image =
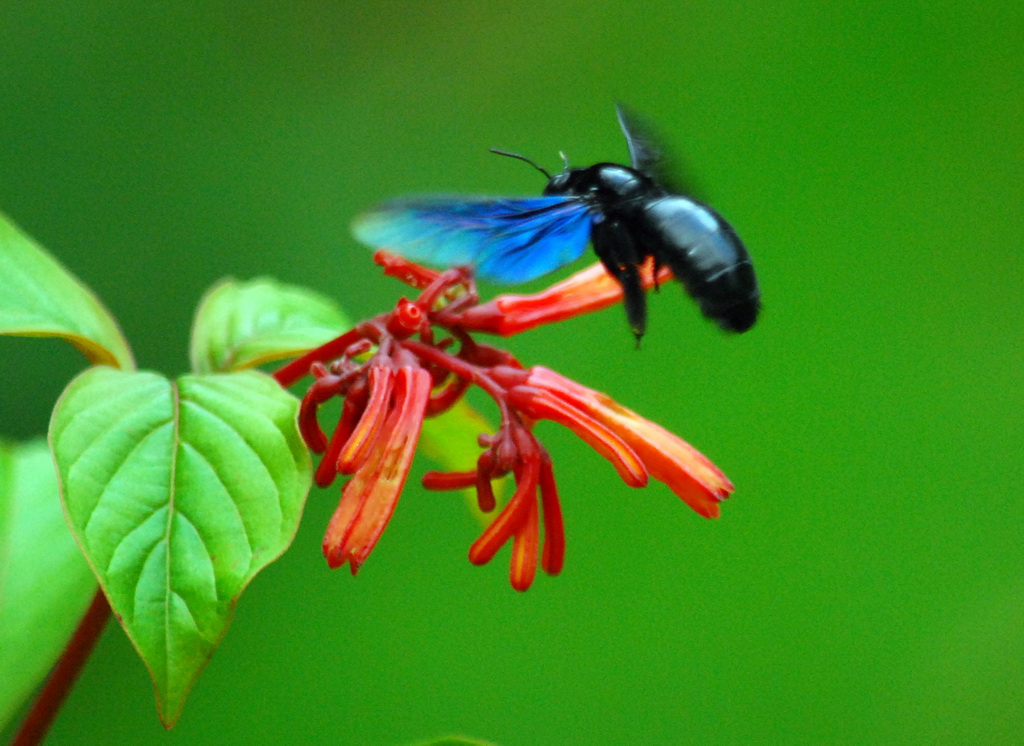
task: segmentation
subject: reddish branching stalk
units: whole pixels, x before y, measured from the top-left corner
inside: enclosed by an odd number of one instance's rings
[[[77,678],[111,615],[110,606],[102,590],[98,590],[61,656],[21,725],[13,741],[13,746],[33,746],[42,742]]]
[[[353,575],[368,557],[392,515],[408,475],[424,418],[449,410],[471,386],[477,386],[493,399],[501,416],[497,432],[478,437],[482,451],[472,472],[427,472],[422,481],[428,490],[476,489],[479,508],[486,513],[496,509],[492,480],[512,474],[516,485],[513,496],[469,550],[473,564],[487,564],[504,545],[511,542],[511,583],[516,590],[526,590],[534,581],[537,566],[552,576],[562,571],[565,548],[563,521],[550,455],[532,433],[537,420],[548,419],[567,427],[610,462],[626,485],[643,488],[651,476],[665,483],[703,517],[717,517],[719,504],[732,490],[732,485],[707,459],[679,438],[601,394],[541,367],[526,368],[508,352],[477,341],[470,333],[488,333],[506,336],[612,305],[622,299],[621,288],[598,264],[534,296],[502,296],[481,305],[471,274],[465,268],[435,272],[382,251],[374,256],[386,273],[421,291],[416,300],[401,299],[393,310],[373,318],[281,368],[274,376],[285,387],[310,374],[313,379],[300,406],[299,429],[310,450],[322,455],[314,477],[319,486],[329,486],[337,475],[350,476],[324,538],[323,551],[331,568],[348,563]],[[330,438],[322,429],[317,416],[322,405],[337,396],[344,400]],[[669,279],[647,268],[643,276],[648,287]]]

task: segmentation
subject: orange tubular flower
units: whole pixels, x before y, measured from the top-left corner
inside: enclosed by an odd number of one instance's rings
[[[565,320],[582,314],[604,309],[621,301],[623,297],[622,285],[609,275],[601,264],[597,263],[535,295],[503,295],[488,303],[470,308],[461,314],[460,321],[463,329],[509,336],[549,323]],[[641,269],[641,277],[644,288],[656,287],[672,278],[669,268],[663,267],[655,275],[652,258]]]
[[[323,544],[323,551],[330,567],[336,568],[348,561],[354,575],[372,550],[392,515],[406,480],[420,433],[431,386],[430,374],[421,368],[402,367],[393,373],[395,381],[393,401],[373,409],[368,405],[362,421],[353,433],[345,450],[364,454],[351,480],[345,485],[339,505],[330,521]],[[390,399],[391,389],[389,375],[383,398]],[[362,429],[363,424],[368,418],[375,421]]]
[[[634,452],[651,476],[669,486],[675,494],[700,515],[710,518],[719,517],[719,503],[730,495],[734,487],[724,474],[699,452],[677,436],[616,402],[606,395],[570,380],[547,368],[536,366],[529,370],[525,380],[527,386],[565,403],[582,419],[587,417],[619,438]],[[510,396],[516,394],[516,389],[511,389]],[[528,393],[527,398],[537,395]]]
[[[564,525],[551,458],[532,432],[536,420],[547,419],[565,425],[609,461],[627,486],[643,487],[650,477],[663,482],[701,516],[718,517],[720,504],[734,487],[714,465],[684,441],[605,396],[543,367],[524,368],[511,354],[472,339],[470,331],[507,335],[611,305],[622,299],[622,288],[598,264],[534,296],[502,296],[481,306],[469,271],[460,269],[435,272],[381,251],[374,257],[387,273],[422,291],[416,301],[401,299],[393,311],[375,317],[281,368],[274,376],[285,387],[310,373],[314,379],[300,405],[299,429],[307,445],[322,457],[315,474],[316,483],[325,488],[339,475],[350,475],[324,537],[323,550],[330,568],[348,563],[354,575],[372,551],[392,515],[407,478],[424,418],[446,411],[474,384],[495,400],[502,418],[496,433],[478,437],[483,450],[473,471],[454,473],[428,472],[423,478],[424,487],[435,490],[476,489],[480,509],[487,513],[497,508],[491,480],[512,474],[516,483],[515,493],[468,551],[473,564],[487,564],[506,543],[511,543],[510,581],[515,590],[524,591],[533,583],[538,565],[550,576],[563,570],[565,547]],[[336,396],[345,399],[330,439],[322,432],[317,418],[320,405]],[[643,279],[648,287],[668,278],[646,266]]]

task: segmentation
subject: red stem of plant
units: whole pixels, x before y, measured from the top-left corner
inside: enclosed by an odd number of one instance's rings
[[[67,696],[78,677],[94,646],[111,615],[111,609],[102,590],[98,590],[64,651],[14,739],[13,746],[33,746],[42,742]]]
[[[310,351],[274,372],[273,376],[282,387],[286,388],[307,375],[312,363],[328,361],[341,356],[349,346],[359,341],[362,337],[361,333],[356,330],[352,329],[324,345]]]
[[[433,363],[452,372],[456,375],[479,386],[494,398],[500,401],[505,391],[499,386],[478,366],[429,345],[413,340],[404,340],[400,344],[407,349],[413,352],[422,360]]]

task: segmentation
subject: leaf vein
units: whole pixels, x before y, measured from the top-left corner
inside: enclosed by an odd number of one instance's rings
[[[192,528],[200,543],[207,557],[208,563],[211,569],[211,573],[216,579],[216,575],[213,569],[213,555],[204,537],[193,520],[186,516],[183,511],[179,509],[177,513],[178,517]],[[213,584],[214,592],[214,599],[217,603],[221,600],[215,579]],[[170,591],[182,598],[181,594],[175,591],[169,586]]]
[[[164,668],[169,671],[172,663],[170,649],[171,641],[170,637],[171,625],[171,546],[170,542],[175,510],[177,456],[178,458],[180,431],[180,393],[178,384],[175,380],[171,385],[173,421],[173,432],[169,482],[168,487],[168,516],[165,537],[167,544],[165,575],[166,589],[164,599]]]
[[[282,513],[284,513],[284,492],[279,486],[272,470],[262,455],[245,436],[243,432],[239,430],[217,413],[193,400],[189,399],[187,403],[208,414],[222,423],[230,430],[237,435],[259,462],[270,483],[274,485],[278,506]],[[264,416],[263,419],[277,429],[273,421]]]
[[[94,434],[90,434],[90,443],[65,466],[68,474],[80,460],[93,449],[102,447],[101,440],[105,436],[117,428],[127,419],[133,416],[140,410],[151,404],[148,400],[142,400],[137,406],[122,412],[115,417],[102,429]],[[102,403],[98,402],[94,405],[82,410],[77,416],[80,417],[89,412],[94,411],[101,406],[108,404],[110,400],[103,400]],[[165,419],[161,418],[141,440],[148,436],[155,429],[170,422],[171,418]],[[66,430],[66,426],[55,433],[55,437],[59,440]]]
[[[104,503],[104,499],[108,497],[110,493],[109,486],[121,471],[131,460],[133,454],[152,436],[168,423],[162,421],[150,429],[134,443],[132,447],[122,460],[118,463],[116,468],[106,479],[100,490],[100,495],[86,517],[82,530],[83,538],[88,532],[92,521],[100,507]],[[165,505],[161,504],[151,511],[150,516]],[[70,476],[71,465],[66,470]],[[143,521],[137,525],[142,525]]]
[[[250,557],[255,556],[255,548],[247,527],[238,501],[226,482],[222,477],[213,463],[195,444],[187,441],[183,441],[183,445],[188,445],[197,456],[208,466],[228,497],[228,500],[233,507],[241,525],[246,539],[246,543],[250,551]],[[205,545],[204,539],[204,550],[205,548],[212,561],[212,554]],[[189,522],[195,527],[194,522],[190,521]],[[197,528],[197,535],[200,533]]]

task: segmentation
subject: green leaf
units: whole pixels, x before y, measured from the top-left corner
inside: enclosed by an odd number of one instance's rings
[[[464,736],[447,736],[427,741],[417,742],[410,746],[499,746],[493,742],[486,741]]]
[[[282,358],[293,357],[333,339],[349,329],[351,324],[333,301],[308,289],[280,283],[270,278],[257,278],[249,281],[224,280],[207,292],[199,306],[193,326],[190,353],[193,370],[197,372],[222,372],[244,369]]]
[[[480,433],[493,433],[495,428],[464,399],[460,399],[453,407],[436,417],[426,419],[423,424],[418,450],[439,464],[444,471],[474,471],[482,449],[476,440]],[[495,513],[484,513],[479,510],[475,488],[463,491],[469,510],[481,525],[487,525],[493,520]],[[501,505],[507,482],[506,478],[494,481],[493,488],[497,504]]]
[[[112,365],[126,369],[134,369],[134,363],[128,344],[112,316],[92,292],[55,259],[22,232],[4,216],[0,214],[0,334],[43,337],[62,337],[75,346],[93,363]]]
[[[68,520],[113,608],[154,678],[161,720],[170,728],[179,716],[186,695],[227,629],[238,597],[257,572],[279,556],[293,540],[311,478],[310,459],[296,429],[297,400],[260,372],[184,376],[172,382],[152,372],[126,373],[101,366],[87,370],[69,384],[54,412],[49,431]]]
[[[46,676],[66,645],[97,589],[95,579],[68,529],[60,504],[53,460],[46,443],[41,439],[30,443],[14,445],[0,442],[0,652],[0,731],[18,711],[27,698]]]

